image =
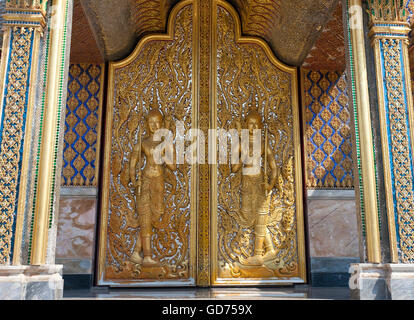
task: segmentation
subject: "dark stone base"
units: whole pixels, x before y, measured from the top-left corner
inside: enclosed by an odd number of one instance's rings
[[[93,278],[91,274],[65,274],[63,275],[64,283],[64,290],[78,290],[91,289],[93,286]]]
[[[350,278],[349,269],[350,265],[353,263],[359,262],[359,258],[347,257],[312,257],[311,260],[311,283],[312,287],[348,287],[349,279]]]
[[[311,282],[313,287],[348,287],[348,284],[350,276],[349,273],[311,273]]]

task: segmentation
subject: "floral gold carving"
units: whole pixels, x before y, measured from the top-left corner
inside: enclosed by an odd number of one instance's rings
[[[151,40],[145,43],[134,61],[115,70],[114,76],[115,90],[113,119],[111,131],[112,138],[110,159],[109,208],[105,270],[105,278],[115,280],[144,280],[188,279],[190,275],[190,231],[191,225],[190,216],[190,196],[191,166],[187,164],[179,164],[174,171],[168,169],[164,170],[159,182],[153,184],[142,178],[140,196],[130,174],[130,168],[136,168],[137,178],[140,171],[139,165],[132,165],[136,160],[136,153],[133,149],[138,145],[145,145],[150,133],[145,116],[153,109],[157,107],[165,119],[169,119],[168,129],[176,133],[175,121],[179,120],[183,122],[187,131],[192,127],[192,47],[192,35],[193,31],[192,20],[192,6],[185,6],[178,13],[175,20],[173,41]],[[163,204],[163,210],[159,210],[159,215],[153,218],[150,227],[138,208],[146,204],[142,197],[149,196],[152,188],[164,189],[157,199]],[[143,241],[150,241],[150,253],[145,261],[141,261],[139,255],[142,247],[140,233],[150,238]],[[149,158],[144,156],[142,160],[142,166],[148,165]]]
[[[265,155],[269,156],[269,180],[264,183],[264,156],[262,155],[261,173],[257,178],[243,177],[241,170],[232,172],[230,164],[226,165],[222,164],[218,165],[218,235],[218,278],[278,278],[298,276],[298,257],[296,231],[296,204],[295,193],[293,124],[291,74],[278,69],[271,62],[262,48],[254,44],[238,44],[235,39],[235,21],[228,11],[219,6],[217,22],[218,34],[217,46],[218,54],[217,100],[218,127],[228,130],[238,127],[236,119],[245,119],[253,107],[268,133]],[[253,207],[247,203],[250,196],[262,200],[261,204],[265,203],[265,209],[258,209],[263,213],[268,210],[268,215],[261,215],[263,221],[252,211]],[[249,211],[257,221],[243,219]],[[273,192],[265,191],[267,184]],[[264,231],[258,233],[258,227]]]

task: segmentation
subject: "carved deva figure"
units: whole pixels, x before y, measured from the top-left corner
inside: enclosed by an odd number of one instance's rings
[[[163,128],[164,119],[162,113],[157,109],[152,109],[147,116],[147,123],[149,136],[141,141],[141,135],[138,143],[134,147],[130,163],[130,176],[132,184],[135,188],[136,208],[139,220],[140,231],[134,251],[130,258],[133,263],[139,264],[145,267],[155,267],[160,266],[160,263],[152,258],[151,239],[152,233],[156,223],[163,216],[165,203],[164,196],[164,167],[167,166],[170,170],[175,171],[176,166],[174,161],[166,161],[173,163],[157,164],[154,154],[156,147],[160,145],[160,141],[154,141],[154,135],[158,130]],[[174,149],[173,145],[167,145],[166,148],[172,148],[170,154],[174,154]],[[143,157],[145,157],[145,166],[141,172]],[[136,176],[137,164],[139,169],[138,180]],[[162,155],[161,156],[165,155],[165,148]]]
[[[241,195],[241,200],[240,221],[242,221],[243,227],[253,228],[255,236],[254,247],[254,255],[245,260],[242,256],[239,258],[241,265],[260,266],[265,262],[273,259],[276,254],[273,243],[272,238],[267,226],[268,222],[269,208],[273,188],[275,185],[278,174],[275,158],[273,151],[267,140],[267,129],[264,138],[260,134],[261,145],[260,157],[254,160],[253,153],[254,130],[261,130],[263,126],[261,115],[256,111],[250,111],[245,120],[245,124],[249,132],[249,147],[243,145],[238,151],[241,156],[242,162],[238,164],[232,164],[232,173],[237,172],[242,169]],[[259,166],[259,170],[245,170],[253,168],[254,165]],[[270,177],[267,174],[267,164],[271,170]],[[251,161],[243,161],[248,154]],[[239,132],[242,126],[238,122]],[[263,164],[264,170],[261,169]]]

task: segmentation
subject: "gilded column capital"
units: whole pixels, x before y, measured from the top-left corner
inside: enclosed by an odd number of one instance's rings
[[[408,43],[408,34],[412,30],[408,21],[409,17],[408,4],[413,0],[395,1],[371,0],[365,0],[366,7],[369,19],[369,35],[373,43],[376,39],[391,38],[398,38],[403,40]]]
[[[6,9],[37,9],[43,10],[45,11],[48,0],[7,0],[6,5]]]
[[[407,22],[409,15],[408,5],[412,0],[391,1],[377,0],[364,0],[368,15],[370,24],[384,23]]]
[[[4,27],[20,27],[33,28],[40,29],[42,32],[46,24],[45,20],[46,12],[47,0],[8,0],[6,4],[5,14],[3,15],[4,23]]]

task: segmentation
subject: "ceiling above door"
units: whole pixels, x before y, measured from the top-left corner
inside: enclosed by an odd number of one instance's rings
[[[242,20],[243,34],[251,36],[258,36],[267,41],[278,58],[289,65],[300,66],[306,58],[327,22],[331,19],[334,11],[337,7],[339,0],[231,0],[230,2],[237,10]],[[88,0],[75,0],[75,4],[80,1],[92,28],[95,37],[105,60],[118,60],[128,56],[142,36],[151,33],[164,33],[168,14],[178,0],[120,0],[116,1]],[[74,33],[74,38],[78,37]]]

